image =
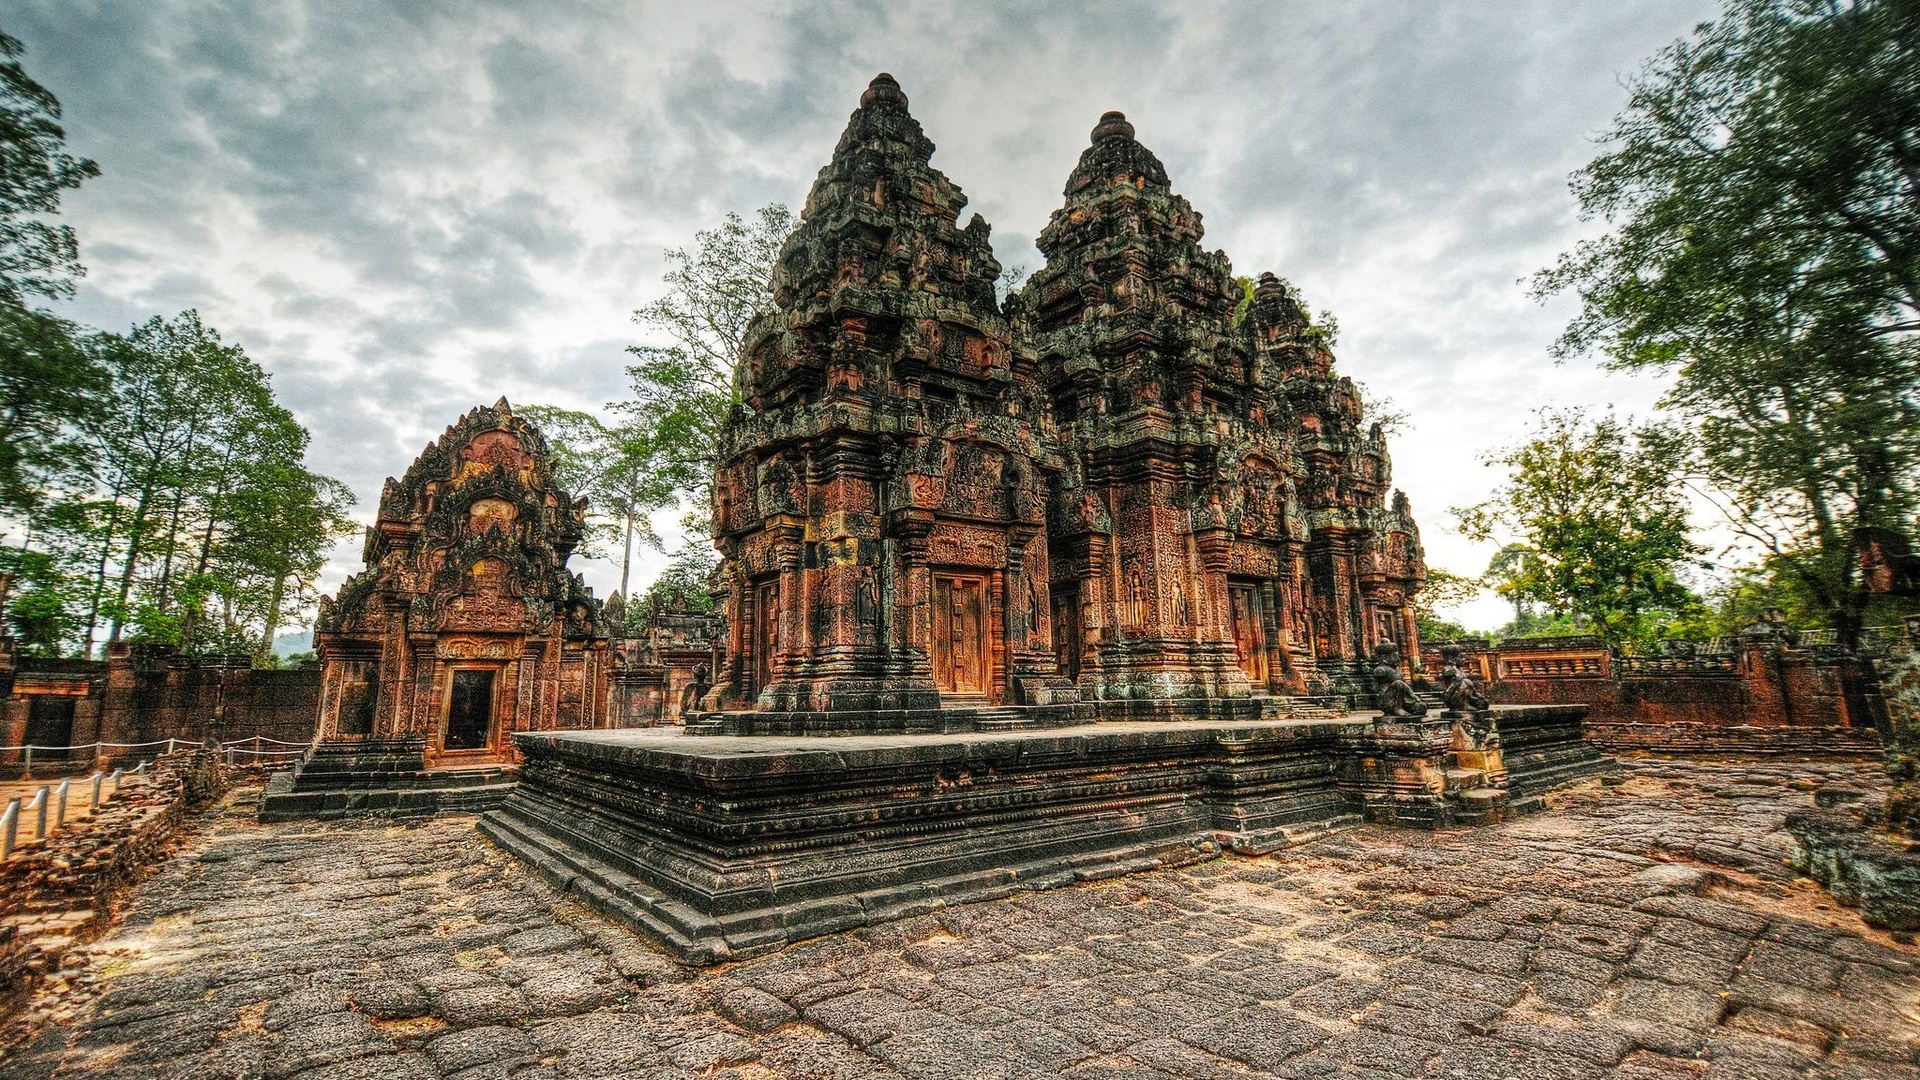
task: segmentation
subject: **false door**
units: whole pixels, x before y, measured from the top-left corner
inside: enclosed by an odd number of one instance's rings
[[[779,585],[777,580],[768,580],[754,586],[751,625],[751,672],[752,684],[749,688],[749,697],[755,696],[771,682],[775,657],[778,647],[779,613]]]
[[[1257,687],[1265,687],[1268,677],[1268,665],[1263,612],[1256,584],[1228,584],[1233,637],[1240,665],[1249,679]]]
[[[932,659],[936,685],[943,695],[963,697],[986,697],[990,684],[991,655],[987,635],[986,580],[979,576],[937,574],[934,579],[934,617]]]

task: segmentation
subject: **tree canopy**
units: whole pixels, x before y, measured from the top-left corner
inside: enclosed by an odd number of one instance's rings
[[[86,179],[100,174],[96,163],[65,153],[60,103],[51,92],[27,75],[21,63],[25,51],[20,41],[0,31],[0,301],[22,303],[27,296],[54,298],[72,294],[72,278],[84,273],[79,261],[77,239],[71,226],[49,220],[58,210],[62,191],[78,187]]]
[[[548,441],[557,480],[571,494],[588,498],[589,515],[582,555],[599,556],[615,543],[619,546],[621,574],[619,589],[623,596],[629,595],[631,566],[635,541],[657,549],[662,545],[648,518],[649,512],[674,505],[675,493],[670,479],[656,463],[651,432],[632,421],[610,425],[588,412],[534,404],[520,409],[521,414],[537,426]]]
[[[1914,263],[1920,223],[1920,23],[1913,0],[1730,0],[1723,16],[1661,52],[1631,81],[1629,102],[1604,138],[1605,151],[1572,179],[1583,214],[1609,223],[1608,234],[1579,246],[1534,280],[1538,295],[1575,291],[1583,307],[1557,345],[1562,357],[1598,350],[1618,369],[1668,371],[1675,379],[1663,406],[1689,419],[1698,473],[1734,528],[1775,572],[1791,576],[1846,636],[1857,632],[1867,601],[1850,555],[1853,530],[1867,525],[1911,530],[1920,500],[1920,275]]]
[[[666,295],[634,312],[636,322],[665,336],[671,344],[631,346],[636,362],[627,368],[633,397],[609,407],[648,436],[654,466],[673,489],[689,497],[702,511],[710,503],[716,438],[730,406],[739,400],[736,373],[742,341],[752,319],[773,306],[770,285],[773,264],[796,221],[786,205],[772,204],[759,209],[750,220],[729,212],[717,228],[696,232],[694,248],[667,250]]]
[[[1647,426],[1636,430],[1611,415],[1590,418],[1578,411],[1543,411],[1531,439],[1488,456],[1487,465],[1507,468],[1510,478],[1483,503],[1453,510],[1465,535],[1477,541],[1508,541],[1490,571],[1503,595],[1517,601],[1540,602],[1557,613],[1584,615],[1609,643],[1649,642],[1666,623],[1698,607],[1698,601],[1679,579],[1679,571],[1703,552],[1688,535],[1688,505],[1679,482],[1682,462],[1673,455],[1673,430]]]

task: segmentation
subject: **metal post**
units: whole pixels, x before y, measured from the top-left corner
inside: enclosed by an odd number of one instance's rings
[[[91,777],[92,785],[90,813],[97,813],[101,801],[103,784],[106,777],[103,772],[97,771]]]
[[[23,749],[22,779],[31,779],[33,764],[33,751],[34,747],[31,745],[26,745]]]
[[[48,786],[43,785],[37,790],[29,809],[36,811],[34,839],[39,840],[45,838],[47,834],[48,818],[48,806],[50,790]]]
[[[146,773],[148,762],[142,761],[135,768],[134,773],[136,777],[144,778]]]
[[[67,812],[68,800],[71,783],[71,778],[63,778],[56,791],[56,797],[57,803],[54,824],[55,830],[64,827]]]
[[[20,800],[15,798],[10,800],[4,812],[0,812],[0,862],[10,857],[17,843],[18,824],[20,812]]]
[[[117,797],[121,790],[124,773],[123,767],[114,769],[109,778],[112,782],[113,786],[112,795]]]

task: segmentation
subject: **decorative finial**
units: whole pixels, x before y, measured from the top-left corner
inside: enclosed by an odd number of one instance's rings
[[[1135,129],[1122,112],[1114,110],[1104,113],[1092,133],[1092,141],[1097,142],[1110,138],[1134,139]]]
[[[1260,274],[1255,284],[1254,293],[1256,298],[1266,299],[1273,297],[1284,298],[1288,295],[1285,285],[1272,271],[1267,271]]]
[[[882,101],[892,102],[904,108],[908,103],[907,97],[897,82],[891,74],[883,72],[874,77],[860,99],[860,105],[864,107]]]
[[[512,408],[506,396],[502,395],[496,402],[492,408],[496,411],[511,416],[512,414]]]

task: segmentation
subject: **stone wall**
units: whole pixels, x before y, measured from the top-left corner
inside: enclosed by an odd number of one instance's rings
[[[211,802],[223,792],[226,780],[218,752],[197,748],[159,757],[144,779],[128,781],[119,794],[88,817],[0,863],[0,1007],[18,999],[39,977],[56,968],[66,951],[105,927],[105,904],[113,890],[133,880],[140,870],[164,857],[188,813]]]
[[[721,616],[653,603],[639,629],[615,639],[611,702],[610,728],[647,727],[682,723],[681,712],[689,687],[699,680],[710,686],[715,641],[725,637],[725,619]]]
[[[1770,633],[1738,638],[1713,651],[1651,657],[1615,656],[1600,638],[1584,637],[1461,642],[1468,647],[1466,663],[1491,685],[1493,700],[1503,704],[1587,704],[1589,733],[1611,751],[1634,750],[1673,752],[1865,753],[1878,751],[1874,681],[1863,659],[1830,645],[1797,645]],[[1437,643],[1423,651],[1423,667],[1430,680],[1444,667]]]
[[[320,689],[319,668],[255,669],[245,656],[186,657],[167,647],[114,645],[106,661],[48,659],[16,656],[8,639],[0,639],[0,746],[157,743],[171,738],[199,743],[212,734],[226,742],[258,736],[289,743],[304,743],[313,737]],[[137,751],[106,749],[97,756],[81,752],[68,758],[38,750],[33,758],[36,772],[88,770],[97,763],[136,756]],[[0,750],[0,775],[17,775],[23,755],[17,750]],[[58,715],[71,708],[70,727]],[[50,711],[46,702],[70,702]]]

